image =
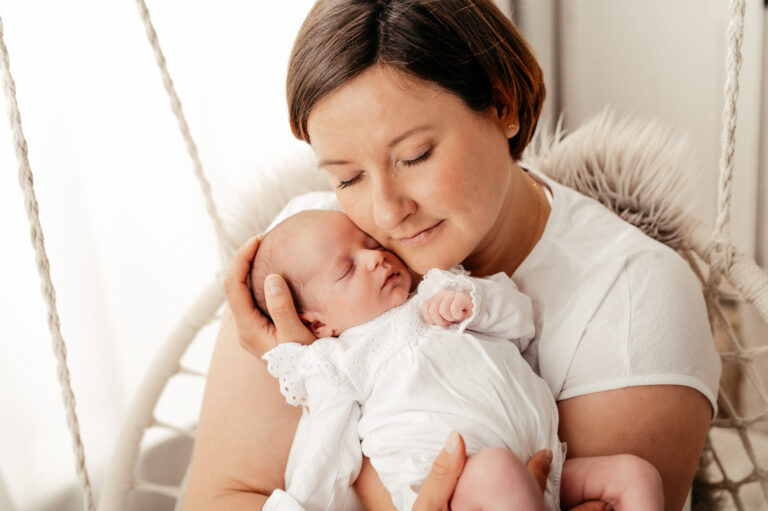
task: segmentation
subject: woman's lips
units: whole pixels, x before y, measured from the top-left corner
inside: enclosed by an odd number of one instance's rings
[[[419,232],[412,236],[403,238],[397,238],[397,241],[402,244],[411,247],[420,245],[428,241],[437,234],[444,221],[442,220],[429,227]]]

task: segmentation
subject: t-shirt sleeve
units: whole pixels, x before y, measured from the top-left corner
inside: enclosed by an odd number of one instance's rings
[[[687,263],[672,250],[652,250],[632,255],[585,328],[566,378],[559,400],[580,395],[630,386],[649,385],[681,385],[695,388],[708,399],[715,411],[721,367],[720,359],[715,349],[700,284]]]

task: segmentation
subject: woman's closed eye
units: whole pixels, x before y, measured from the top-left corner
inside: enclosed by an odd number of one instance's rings
[[[340,180],[337,185],[337,189],[341,190],[348,187],[353,185],[359,181],[362,173],[360,173],[349,179],[345,180]]]
[[[425,161],[431,156],[433,148],[431,147],[423,153],[417,157],[409,160],[401,160],[400,163],[406,166],[414,166]]]
[[[432,154],[433,148],[431,147],[415,158],[408,160],[401,160],[397,163],[408,167],[415,166],[427,160]],[[338,180],[337,189],[342,190],[358,183],[362,177],[363,173],[362,171],[351,178],[344,180]]]

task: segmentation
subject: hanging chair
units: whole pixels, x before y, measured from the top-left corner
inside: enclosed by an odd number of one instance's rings
[[[746,344],[728,317],[734,304],[753,308],[764,324],[768,322],[768,275],[727,240],[727,232],[735,127],[735,112],[745,0],[732,0],[723,144],[717,223],[714,232],[680,208],[686,180],[695,170],[689,160],[687,147],[654,123],[623,119],[607,111],[567,135],[560,128],[551,133],[540,130],[522,159],[562,183],[596,199],[651,236],[675,249],[688,261],[702,284],[712,330],[721,343],[719,348],[725,367],[736,367],[756,404],[741,409],[734,392],[721,386],[719,400],[720,414],[713,422],[707,442],[696,487],[711,490],[723,500],[723,505],[738,510],[768,509],[768,385],[755,366],[761,357],[768,358],[768,345],[763,338],[761,345]],[[146,453],[142,441],[153,428],[168,431],[181,438],[194,438],[194,424],[173,424],[157,419],[162,394],[177,379],[187,376],[205,378],[204,373],[184,366],[184,354],[198,342],[211,343],[211,338],[198,338],[207,325],[214,329],[225,298],[217,275],[189,308],[156,355],[135,396],[123,426],[97,508],[108,511],[138,506],[143,497],[160,496],[168,500],[162,507],[180,509],[186,478],[185,466],[173,477],[154,479],[137,473]],[[239,221],[225,227],[218,214],[168,72],[143,0],[137,0],[161,73],[215,225],[224,260],[249,237],[264,230],[270,221],[291,197],[312,190],[329,189],[313,162],[304,160],[264,178],[244,202],[256,209],[243,211]],[[0,20],[0,57],[19,166],[19,172],[48,310],[48,317],[76,455],[78,476],[85,496],[85,509],[96,509],[88,477],[61,336],[29,164]]]

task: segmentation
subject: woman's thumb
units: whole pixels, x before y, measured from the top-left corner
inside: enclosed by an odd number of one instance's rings
[[[413,507],[413,511],[431,511],[448,509],[448,504],[454,492],[457,482],[466,462],[466,449],[462,436],[453,430],[449,436],[443,448],[436,458],[426,478],[421,491]]]
[[[264,285],[266,305],[270,316],[275,326],[277,339],[279,343],[292,341],[302,343],[312,342],[316,339],[304,325],[298,315],[289,289],[282,277],[276,274],[271,274],[266,277]]]

